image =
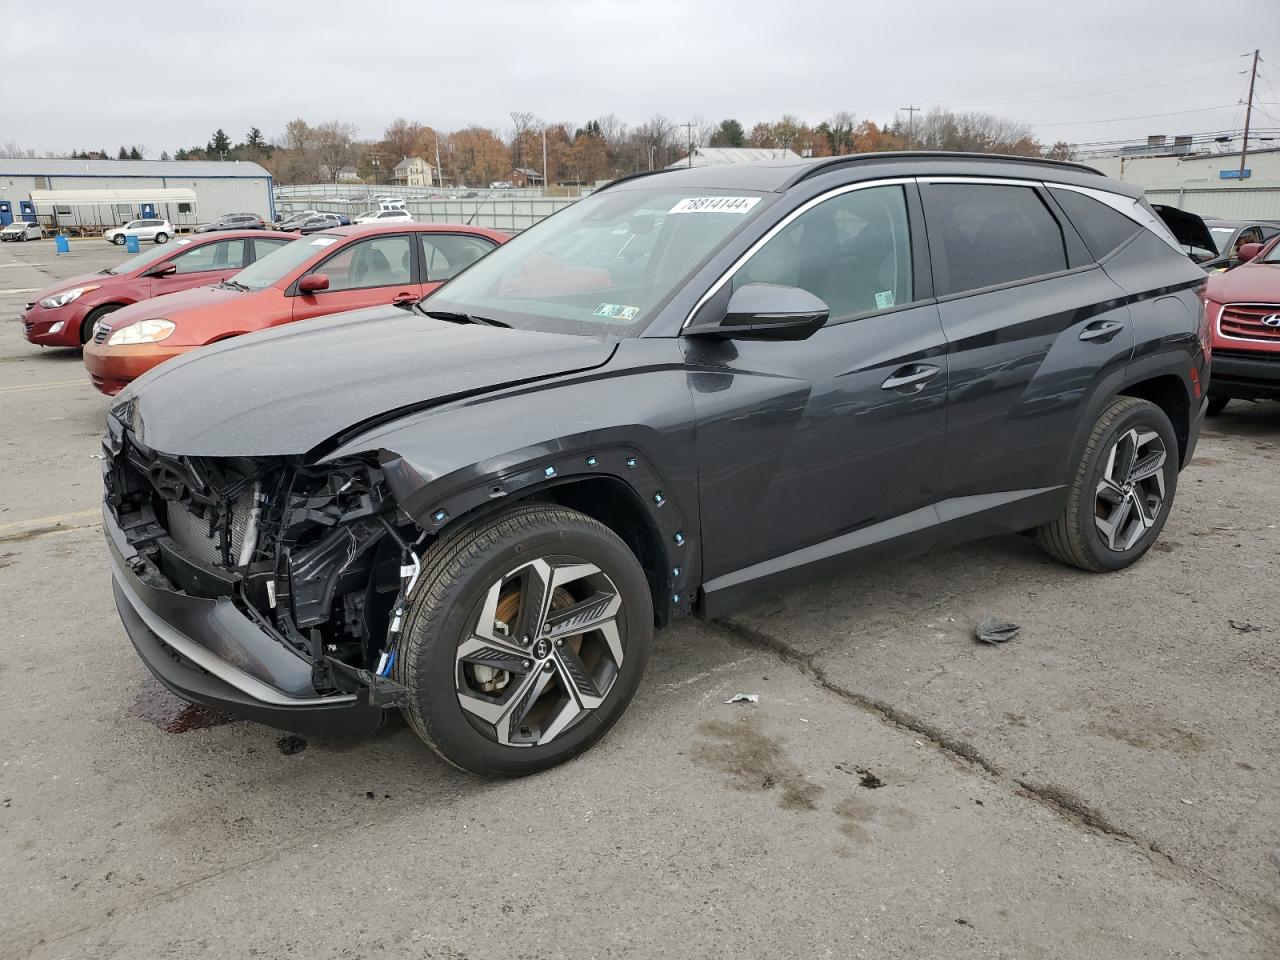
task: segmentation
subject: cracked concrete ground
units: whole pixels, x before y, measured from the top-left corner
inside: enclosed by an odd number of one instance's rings
[[[0,597],[0,861],[6,865],[0,929],[4,957],[689,957],[1275,957],[1280,949],[1280,670],[1280,599],[1270,587],[1278,538],[1274,489],[1280,405],[1230,407],[1203,440],[1159,549],[1125,574],[1100,578],[1060,568],[1018,537],[992,540],[765,600],[721,624],[684,623],[660,636],[642,691],[616,730],[584,758],[533,779],[495,783],[462,776],[430,755],[399,722],[364,743],[291,740],[264,728],[183,710],[147,677],[116,621],[96,525],[98,433],[107,402],[88,387],[75,354],[32,349],[11,320],[0,325]],[[49,243],[0,248],[0,316],[14,316],[28,288],[119,260],[113,249],[80,243],[60,261]],[[1001,648],[975,645],[970,628],[990,612],[1023,624],[1021,635]],[[759,706],[723,703],[738,691],[760,693]]]

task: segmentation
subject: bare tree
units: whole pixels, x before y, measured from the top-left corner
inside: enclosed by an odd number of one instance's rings
[[[327,169],[330,177],[334,177],[341,167],[351,162],[354,156],[353,142],[357,129],[353,124],[337,121],[330,121],[311,129],[315,157],[319,164]]]
[[[37,155],[36,151],[32,149],[20,147],[14,140],[9,140],[0,146],[0,158],[13,159],[35,159]]]
[[[393,121],[384,131],[382,147],[382,152],[386,153],[388,162],[394,164],[411,155],[422,136],[425,129],[422,124],[400,117]]]

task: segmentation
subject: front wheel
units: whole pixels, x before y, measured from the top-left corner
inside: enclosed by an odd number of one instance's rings
[[[155,235],[154,240],[155,244],[163,244],[167,242],[169,238],[168,233],[160,232]]]
[[[1061,562],[1098,573],[1123,569],[1139,559],[1155,542],[1167,519],[1177,485],[1179,448],[1171,423],[1162,409],[1145,400],[1119,396],[1098,417],[1069,488],[1068,502],[1062,516],[1038,529],[1037,542],[1051,555]]]
[[[115,245],[119,246],[124,245],[126,241],[126,237],[121,234],[113,237],[111,242]]]
[[[600,522],[575,511],[546,503],[517,506],[443,537],[425,554],[419,585],[412,596],[393,676],[410,689],[407,719],[417,734],[446,760],[463,769],[485,775],[512,776],[532,773],[565,761],[595,744],[620,717],[639,685],[650,652],[654,611],[645,574],[627,545]]]

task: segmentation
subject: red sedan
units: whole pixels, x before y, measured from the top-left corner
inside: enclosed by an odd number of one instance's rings
[[[257,262],[222,283],[163,296],[118,311],[98,324],[91,341],[85,344],[84,361],[95,386],[109,396],[166,359],[216,341],[294,321],[385,304],[415,302],[509,238],[505,234],[489,229],[460,225],[395,223],[342,227],[307,236]]]
[[[1208,414],[1217,414],[1233,399],[1259,400],[1264,399],[1280,400],[1280,237],[1265,245],[1253,243],[1240,248],[1241,265],[1225,272],[1210,275],[1206,291],[1206,318],[1212,325],[1212,357]]]
[[[256,231],[226,232],[179,238],[167,245],[159,245],[98,273],[78,276],[41,291],[29,304],[22,315],[26,339],[37,345],[77,347],[87,342],[98,319],[125,306],[162,295],[223,280],[297,238],[291,234]]]

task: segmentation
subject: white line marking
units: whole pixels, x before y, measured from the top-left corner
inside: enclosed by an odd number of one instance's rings
[[[15,294],[33,292],[35,292],[43,288],[10,288],[6,289],[0,289],[0,295],[7,294]]]
[[[64,532],[98,526],[101,520],[101,507],[70,513],[60,514],[0,525],[0,542],[21,538],[28,535],[40,535],[58,532]]]
[[[0,387],[0,394],[6,394],[58,388],[75,384],[83,385],[91,382],[87,376],[80,379],[23,385]]]

